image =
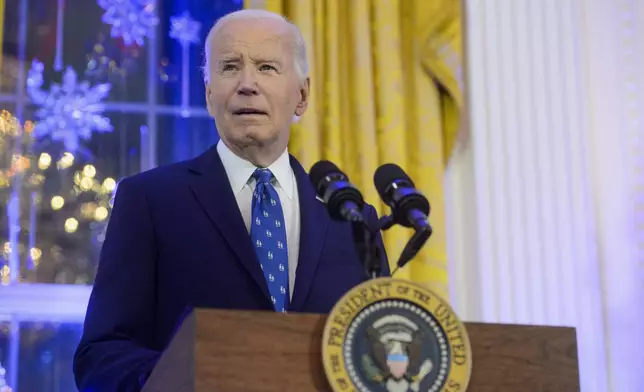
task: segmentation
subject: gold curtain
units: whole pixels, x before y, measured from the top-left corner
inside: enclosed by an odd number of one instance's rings
[[[406,171],[431,202],[432,210],[430,220],[435,231],[421,253],[395,276],[421,283],[448,299],[448,282],[443,183],[444,168],[449,154],[453,148],[459,121],[461,98],[457,69],[460,59],[460,5],[458,0],[245,0],[245,8],[262,8],[284,15],[301,29],[308,46],[312,92],[308,111],[293,128],[289,150],[307,169],[319,159],[328,159],[336,163],[362,191],[366,200],[376,206],[380,215],[390,212],[380,201],[373,184],[373,173],[379,165],[389,162],[396,163]],[[407,229],[396,227],[385,233],[385,243],[392,267],[412,233]]]

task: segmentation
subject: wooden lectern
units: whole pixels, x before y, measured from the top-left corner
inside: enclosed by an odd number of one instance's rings
[[[196,309],[186,318],[157,364],[142,392],[238,392],[247,391],[280,392],[293,391],[297,392],[330,391],[322,363],[322,336],[326,317],[322,315],[300,314],[285,314],[270,312]],[[578,392],[579,386],[576,334],[574,328],[472,323],[465,323],[471,341],[473,361],[471,380],[466,392]]]

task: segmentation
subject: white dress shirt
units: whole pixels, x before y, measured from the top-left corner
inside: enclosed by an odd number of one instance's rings
[[[283,211],[287,239],[289,282],[289,294],[292,299],[299,252],[300,228],[300,214],[299,201],[296,178],[290,163],[287,149],[279,158],[267,168],[275,175],[272,183],[278,194]],[[228,177],[240,211],[249,235],[251,222],[253,193],[255,188],[256,182],[252,175],[257,168],[254,164],[237,156],[220,140],[217,145],[217,150]]]

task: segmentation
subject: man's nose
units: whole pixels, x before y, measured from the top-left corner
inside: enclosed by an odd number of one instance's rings
[[[257,82],[253,71],[249,69],[244,69],[241,73],[241,75],[237,91],[238,94],[243,95],[257,95],[258,93]]]

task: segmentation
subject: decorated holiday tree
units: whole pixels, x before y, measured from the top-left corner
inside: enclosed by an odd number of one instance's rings
[[[112,178],[103,178],[92,163],[90,157],[65,151],[56,152],[50,147],[47,152],[40,153],[36,164],[44,177],[42,188],[34,201],[35,207],[30,210],[36,213],[35,224],[30,220],[36,231],[35,245],[37,250],[28,259],[23,273],[29,281],[84,284],[92,283],[100,248],[103,240],[105,226],[108,220],[111,208],[110,199],[117,182]]]
[[[66,143],[57,143],[48,138],[40,142],[34,137],[38,124],[27,122],[23,128],[9,112],[5,111],[0,115],[0,152],[3,159],[0,163],[0,204],[7,207],[7,214],[3,214],[0,220],[0,239],[3,245],[0,262],[0,278],[4,284],[9,283],[9,274],[12,268],[19,267],[19,279],[34,282],[46,282],[86,284],[92,282],[96,266],[96,262],[111,209],[111,197],[117,183],[113,178],[103,177],[92,163],[92,155],[77,146],[76,140],[70,143],[77,147],[73,153],[68,151]]]

